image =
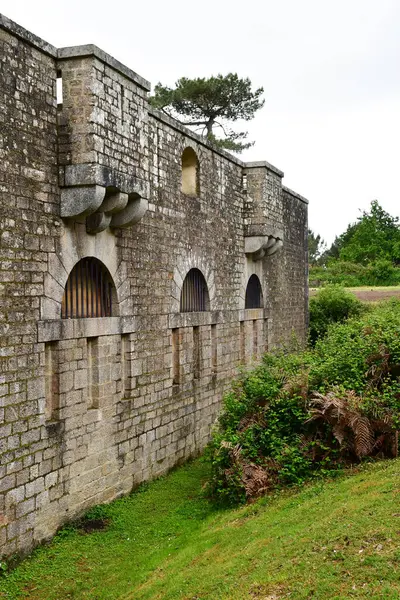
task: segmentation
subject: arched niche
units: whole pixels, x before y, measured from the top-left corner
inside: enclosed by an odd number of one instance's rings
[[[182,167],[182,182],[181,189],[184,194],[189,196],[196,197],[200,195],[199,176],[199,161],[196,152],[190,147],[186,147],[183,152],[181,161]]]
[[[248,281],[246,289],[245,300],[245,309],[263,308],[263,297],[261,284],[259,279],[257,275],[252,274]]]
[[[110,273],[107,268],[101,261],[94,257],[88,256],[78,261],[73,268],[68,277],[65,287],[61,305],[61,319],[93,318],[118,316],[117,305],[118,307],[116,288]]]
[[[63,229],[62,235],[58,238],[55,252],[49,253],[48,262],[48,270],[44,275],[44,295],[40,303],[40,320],[57,320],[61,318],[61,305],[68,278],[76,264],[82,259],[88,257],[95,257],[105,265],[116,287],[117,301],[113,307],[113,314],[116,309],[119,316],[127,317],[133,314],[133,299],[130,289],[130,284],[128,276],[127,263],[119,258],[115,235],[109,229],[96,235],[87,235],[85,223],[73,223]]]
[[[210,310],[210,303],[208,287],[205,279],[201,271],[196,268],[192,268],[187,274],[183,282],[180,298],[180,312],[184,313],[187,312],[201,312]]]

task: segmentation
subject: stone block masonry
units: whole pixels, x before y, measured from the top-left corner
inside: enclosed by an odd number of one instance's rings
[[[203,139],[148,106],[149,82],[94,46],[57,49],[0,15],[0,556],[27,551],[94,504],[107,502],[130,491],[136,484],[159,475],[205,448],[223,396],[239,366],[256,364],[264,352],[289,340],[294,332],[301,341],[305,339],[307,312],[307,201],[282,185],[283,173],[267,162],[247,163],[207,145]],[[57,101],[56,86],[63,88]]]

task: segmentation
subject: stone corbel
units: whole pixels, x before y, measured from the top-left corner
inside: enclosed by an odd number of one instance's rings
[[[86,218],[86,229],[88,233],[95,234],[104,230],[109,227],[114,217],[124,211],[124,210],[128,204],[129,195],[118,191],[114,191],[109,194],[106,193],[104,200],[96,212]]]
[[[90,185],[86,186],[79,186],[64,188],[61,189],[61,218],[79,218],[84,217],[93,213],[100,207],[104,199],[106,192],[106,188],[98,185]]]
[[[127,204],[123,209],[112,216],[110,227],[128,227],[141,220],[148,209],[148,200],[142,197],[138,194],[132,194],[129,198]]]
[[[82,221],[86,218],[86,229],[89,234],[96,234],[108,228],[127,227],[141,220],[148,209],[148,186],[141,181],[124,175],[111,169],[90,164],[67,166],[60,172],[61,198],[61,217]]]
[[[251,236],[245,237],[245,252],[247,255],[251,255],[254,261],[260,260],[266,256],[270,256],[278,252],[283,245],[283,238],[278,233],[273,235],[267,235]]]

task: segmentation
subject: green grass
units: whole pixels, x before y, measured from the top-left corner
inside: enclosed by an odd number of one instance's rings
[[[396,285],[390,286],[346,286],[343,283],[343,287],[350,291],[390,291],[388,292],[396,291],[394,292],[400,291],[400,286]],[[318,287],[310,287],[310,291],[317,291],[322,288]]]
[[[370,290],[375,291],[387,291],[391,292],[394,291],[398,291],[400,290],[400,286],[398,285],[395,285],[391,286],[353,286],[347,287],[345,288],[351,291],[361,291],[366,290],[366,291]]]
[[[365,466],[350,476],[342,476],[332,481],[320,481],[295,490],[278,493],[249,506],[233,510],[217,510],[201,496],[201,486],[208,469],[200,460],[181,468],[126,498],[95,510],[92,515],[110,518],[109,530],[88,534],[71,529],[59,533],[51,544],[41,548],[0,581],[0,598],[10,600],[24,599],[37,600],[120,600],[179,599],[183,600],[304,599],[308,598],[329,600],[349,598],[400,599],[400,459]]]

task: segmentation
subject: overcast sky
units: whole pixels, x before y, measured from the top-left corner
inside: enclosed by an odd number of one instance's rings
[[[400,95],[400,0],[227,0],[201,0],[195,3],[184,0],[116,0],[106,2],[102,0],[0,0],[0,12],[57,47],[94,43],[154,84],[159,81],[171,85],[181,76],[195,77],[231,72],[250,77],[255,86],[264,86],[266,105],[247,126],[255,146],[241,155],[244,160],[267,160],[285,172],[284,184],[309,198],[309,226],[330,242],[376,198],[393,215],[400,216],[399,187]]]

